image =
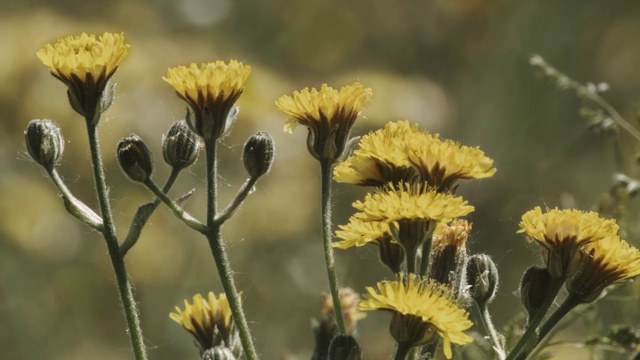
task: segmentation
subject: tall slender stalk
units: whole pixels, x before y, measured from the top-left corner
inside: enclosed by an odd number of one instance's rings
[[[235,283],[224,244],[222,240],[220,228],[221,223],[216,221],[217,211],[217,141],[214,139],[205,142],[207,177],[207,238],[214,258],[221,282],[229,303],[235,324],[238,330],[243,349],[244,356],[248,360],[257,360],[258,358],[246,319]]]
[[[499,360],[504,360],[505,356],[503,348],[502,343],[494,326],[489,312],[486,304],[483,304],[482,306],[475,301],[473,301],[473,309],[476,313],[478,319],[483,329],[488,336],[493,346],[494,351]]]
[[[528,354],[533,348],[532,344],[537,343],[538,335],[538,326],[545,316],[565,281],[565,278],[553,278],[545,298],[540,306],[531,319],[527,323],[527,328],[522,336],[506,358],[506,360],[510,360],[521,359],[520,354]],[[525,349],[526,345],[530,347],[526,351]]]
[[[131,343],[136,360],[143,360],[147,359],[146,350],[143,339],[137,307],[133,295],[131,284],[129,280],[123,256],[121,255],[117,238],[106,187],[104,168],[101,155],[96,125],[92,125],[91,119],[87,119],[87,128],[96,189],[104,226],[102,233],[107,245],[108,253],[113,267],[120,296],[126,320]]]
[[[339,294],[338,283],[335,268],[335,264],[332,245],[331,197],[332,170],[333,166],[332,161],[321,160],[321,194],[322,230],[322,234],[326,268],[334,307],[334,314],[339,334],[346,334],[346,328]]]

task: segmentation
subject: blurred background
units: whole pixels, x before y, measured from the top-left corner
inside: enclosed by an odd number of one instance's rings
[[[51,118],[60,124],[67,144],[59,170],[75,195],[96,209],[84,122],[68,105],[65,86],[50,75],[34,54],[41,46],[58,38],[81,33],[123,32],[132,49],[113,79],[118,84],[116,101],[101,122],[100,131],[118,232],[123,238],[137,206],[153,199],[145,189],[125,179],[114,159],[116,141],[133,132],[144,138],[156,155],[155,181],[162,183],[170,171],[161,159],[161,136],[174,121],[184,117],[185,105],[162,79],[168,67],[196,62],[239,59],[254,69],[240,101],[241,113],[233,132],[223,142],[220,165],[222,206],[232,197],[246,176],[240,159],[245,138],[262,129],[275,139],[276,159],[272,171],[259,182],[256,191],[223,230],[257,346],[264,359],[309,359],[314,344],[309,321],[320,314],[321,292],[328,290],[320,237],[320,188],[318,163],[306,152],[306,129],[300,128],[292,135],[282,132],[286,116],[275,108],[274,101],[283,94],[325,83],[337,88],[358,81],[373,89],[373,101],[354,128],[354,135],[362,135],[391,121],[405,119],[467,145],[479,146],[494,160],[498,172],[493,178],[463,183],[458,192],[475,206],[470,251],[491,254],[501,273],[499,293],[491,308],[499,329],[518,318],[521,310],[517,293],[519,278],[526,267],[540,263],[537,249],[516,233],[521,214],[537,205],[594,209],[609,190],[615,171],[636,175],[633,155],[636,145],[623,134],[616,140],[627,157],[617,166],[613,159],[614,138],[591,132],[577,112],[581,102],[572,92],[560,92],[527,63],[534,52],[579,81],[607,82],[611,89],[603,95],[628,119],[633,120],[632,106],[640,94],[640,2],[583,0],[552,1],[460,0],[387,1],[383,0],[276,0],[260,2],[246,0],[20,1],[0,0],[0,287],[0,358],[4,360],[43,359],[132,359],[110,264],[102,238],[67,214],[51,182],[27,155],[22,134],[30,119]],[[193,294],[222,291],[206,241],[160,206],[127,258],[151,359],[197,359],[197,351],[189,335],[167,315]],[[391,275],[378,262],[374,246],[336,252],[340,282],[360,291]],[[388,331],[389,314],[372,313],[358,324],[365,359],[384,359],[393,347]],[[614,300],[601,304],[607,321],[603,328],[571,327],[561,337],[573,341],[605,332],[609,323],[637,325],[640,319]],[[183,174],[170,194],[177,196],[195,187],[196,192],[185,208],[201,219],[205,205],[203,159]],[[364,196],[365,189],[339,184],[334,186],[334,223],[345,224],[353,211],[350,203]],[[636,217],[627,215],[625,226],[629,241],[637,245]],[[588,358],[587,350],[565,345],[553,350],[570,352],[577,358]],[[638,292],[637,284],[627,286],[626,293]],[[629,215],[638,207],[629,202]]]

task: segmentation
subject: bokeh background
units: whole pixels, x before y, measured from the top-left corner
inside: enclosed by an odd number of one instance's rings
[[[185,106],[161,78],[169,66],[235,58],[251,65],[254,71],[239,102],[242,113],[231,135],[224,139],[221,155],[221,191],[224,205],[246,177],[240,160],[244,139],[259,130],[269,131],[276,143],[276,160],[272,170],[223,230],[259,352],[267,359],[308,359],[313,347],[310,320],[320,312],[321,292],[327,290],[320,236],[318,163],[306,152],[306,131],[301,127],[292,135],[283,133],[284,115],[273,105],[278,96],[325,83],[338,87],[358,81],[374,89],[373,101],[356,124],[354,134],[363,134],[393,120],[406,119],[468,145],[479,146],[494,160],[498,171],[493,178],[461,184],[459,192],[477,208],[469,218],[475,225],[469,245],[472,252],[490,253],[501,271],[501,287],[492,308],[498,328],[507,325],[521,312],[516,288],[523,270],[540,261],[536,249],[516,232],[521,214],[537,205],[591,209],[608,190],[615,170],[635,175],[631,156],[617,169],[613,161],[612,138],[592,133],[577,112],[581,102],[571,92],[559,92],[527,63],[530,55],[536,52],[577,80],[609,83],[606,98],[629,119],[640,91],[640,2],[584,0],[548,1],[464,0],[388,1],[384,0],[276,0],[260,2],[245,0],[0,1],[0,291],[0,360],[132,359],[104,240],[67,214],[46,174],[27,157],[22,134],[30,119],[49,118],[59,122],[67,144],[60,171],[75,195],[96,208],[83,120],[69,108],[64,87],[39,62],[34,53],[47,42],[82,32],[124,32],[132,50],[113,79],[118,83],[116,101],[103,120],[100,130],[117,227],[123,237],[136,207],[152,198],[146,190],[126,180],[113,159],[118,139],[133,132],[144,138],[156,155],[155,180],[161,183],[169,173],[161,157],[160,138],[172,122],[184,116]],[[174,306],[197,293],[222,291],[206,241],[160,207],[127,258],[151,359],[197,359],[191,337],[167,317]],[[340,282],[359,291],[390,275],[377,261],[374,247],[336,252]],[[392,350],[387,314],[371,314],[359,324],[359,338],[365,349],[365,359],[383,359]],[[182,175],[171,193],[177,196],[195,187],[197,191],[185,207],[201,219],[205,202],[203,160]],[[364,195],[365,189],[336,184],[334,223],[345,224],[352,211],[350,204]],[[636,324],[640,321],[610,301],[606,317],[610,323]],[[564,338],[579,340],[607,329],[569,328]],[[587,351],[570,346],[556,348],[587,359]],[[624,154],[633,154],[635,144],[621,135]],[[637,244],[630,220],[629,240]]]

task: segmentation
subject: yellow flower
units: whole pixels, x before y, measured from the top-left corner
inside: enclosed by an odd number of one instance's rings
[[[217,346],[225,346],[231,348],[238,347],[238,336],[233,321],[230,307],[225,294],[220,294],[217,298],[213,292],[209,292],[206,300],[199,294],[194,295],[192,305],[184,299],[185,309],[181,310],[176,306],[176,312],[170,313],[170,318],[179,324],[186,330],[194,336],[202,352]]]
[[[454,219],[471,213],[475,208],[469,204],[461,197],[438,192],[431,188],[424,186],[401,184],[399,189],[388,187],[384,191],[366,195],[364,202],[357,201],[352,205],[362,212],[355,215],[364,221],[373,221],[392,222],[410,219],[417,219],[432,220],[438,222],[449,222]]]
[[[461,179],[484,178],[492,176],[497,170],[493,167],[493,161],[485,155],[480,149],[461,145],[449,140],[441,140],[437,134],[433,135],[425,131],[419,131],[417,124],[411,125],[407,120],[389,123],[382,129],[362,137],[359,143],[359,149],[345,161],[338,165],[333,173],[336,181],[361,185],[380,186],[389,182],[396,184],[402,181],[407,182],[425,182],[441,191],[448,191],[454,187],[457,181]]]
[[[370,243],[375,243],[385,236],[384,235],[389,233],[389,227],[388,223],[382,222],[374,222],[364,221],[358,217],[352,216],[348,224],[339,226],[340,230],[336,231],[336,236],[344,241],[333,242],[332,246],[336,248],[345,249],[356,246],[357,247]]]
[[[410,342],[410,346],[419,346],[430,342],[428,327],[433,326],[436,332],[442,337],[444,351],[447,358],[452,358],[451,343],[463,345],[472,341],[471,337],[462,332],[474,325],[468,318],[469,314],[463,309],[457,306],[448,288],[443,285],[433,282],[428,282],[414,274],[409,274],[408,279],[401,273],[394,281],[383,281],[377,284],[377,289],[366,287],[367,293],[365,299],[360,302],[359,309],[364,311],[375,310],[387,310],[401,316],[399,324],[392,324],[391,331],[398,342]],[[417,334],[407,334],[405,329],[416,330]],[[415,326],[416,319],[424,326]],[[402,328],[397,331],[393,328]]]
[[[405,143],[410,136],[419,133],[417,124],[411,125],[408,121],[388,122],[384,128],[363,136],[358,143],[359,148],[344,161],[337,165],[334,170],[334,179],[339,182],[368,186],[381,186],[390,182],[394,183],[405,182],[415,182],[419,174],[409,161],[405,149]]]
[[[83,34],[76,36],[70,36],[59,40],[53,44],[48,44],[39,50],[36,54],[43,64],[50,68],[52,74],[68,86],[71,104],[74,109],[88,119],[94,121],[96,116],[108,106],[111,99],[102,99],[107,83],[129,51],[130,45],[125,44],[123,34],[115,34],[107,32],[100,36]]]
[[[583,257],[576,275],[566,284],[569,291],[580,299],[582,303],[588,303],[596,299],[605,287],[616,283],[620,283],[632,278],[640,274],[640,251],[623,240],[618,237],[610,236],[596,242],[592,242],[586,245],[582,250]]]
[[[465,248],[466,241],[472,228],[472,223],[470,223],[465,220],[455,219],[451,224],[442,226],[434,232],[433,241],[433,248],[439,248],[449,246],[453,246],[459,248]]]
[[[556,277],[569,277],[576,271],[576,262],[580,260],[579,250],[591,243],[595,244],[604,240],[610,241],[610,238],[616,238],[619,228],[614,220],[602,219],[594,212],[585,212],[573,209],[567,210],[552,209],[542,213],[541,207],[536,207],[523,215],[521,220],[519,233],[525,232],[542,246],[544,250],[544,260],[551,274]]]
[[[251,67],[235,60],[231,60],[228,65],[222,61],[199,64],[192,63],[188,66],[179,66],[168,69],[167,76],[162,78],[174,88],[178,96],[190,105],[187,113],[187,122],[194,131],[206,140],[215,140],[226,134],[234,123],[237,112],[233,107],[243,91],[245,83],[251,72]]]
[[[442,140],[437,136],[424,132],[410,138],[407,148],[407,153],[409,160],[420,172],[422,180],[441,190],[447,191],[455,186],[456,180],[487,178],[493,176],[497,170],[493,167],[493,160],[488,157],[477,147],[464,146],[450,140]]]
[[[309,130],[308,147],[312,156],[319,160],[333,162],[341,156],[345,149],[350,131],[357,117],[371,99],[372,90],[357,83],[337,90],[323,84],[319,90],[306,88],[301,91],[295,91],[292,96],[284,95],[275,102],[278,108],[290,116],[285,125],[285,132],[292,132],[298,123],[307,126]]]

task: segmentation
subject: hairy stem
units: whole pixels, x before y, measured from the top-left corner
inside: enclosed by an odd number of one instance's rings
[[[92,125],[91,119],[87,119],[87,126],[91,157],[93,166],[95,184],[104,226],[102,233],[107,245],[108,253],[115,273],[117,285],[119,292],[126,320],[131,343],[136,360],[144,360],[147,358],[145,345],[143,339],[137,307],[133,295],[131,284],[129,280],[123,256],[121,255],[109,202],[107,189],[105,179],[104,168],[100,151],[96,125]]]
[[[152,202],[139,207],[133,218],[126,238],[120,246],[120,250],[123,258],[129,250],[133,247],[139,238],[143,228],[161,201],[157,196]],[[171,173],[167,179],[161,191],[166,194],[171,188],[175,182],[180,172],[180,169],[173,168]]]
[[[326,268],[334,307],[334,314],[339,334],[346,334],[346,329],[339,293],[338,282],[335,269],[335,263],[332,245],[331,199],[332,163],[329,161],[320,161],[321,165],[321,182],[322,180],[321,194],[322,230],[322,234]]]
[[[496,330],[494,326],[487,308],[486,304],[482,306],[474,301],[473,304],[473,308],[477,314],[477,317],[481,325],[485,332],[488,336],[493,346],[493,348],[499,360],[505,360],[505,355],[502,343]]]
[[[208,228],[207,237],[216,265],[221,282],[229,303],[234,321],[239,333],[243,349],[244,357],[248,360],[257,360],[258,358],[246,319],[236,287],[226,251],[221,235],[220,223],[216,221],[217,209],[217,156],[216,152],[217,144],[216,138],[205,142],[205,146],[207,169],[207,226]]]

